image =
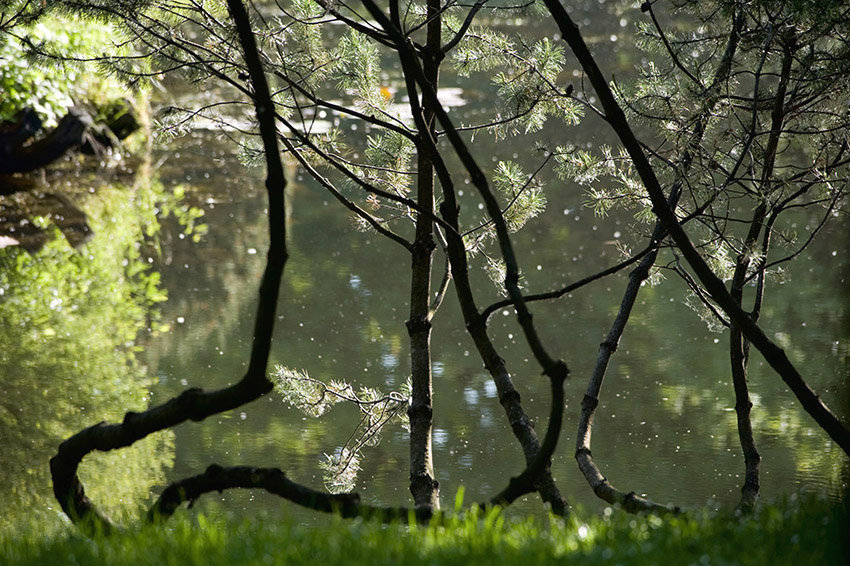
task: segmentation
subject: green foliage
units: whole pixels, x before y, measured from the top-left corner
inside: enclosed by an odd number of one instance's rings
[[[157,303],[166,299],[157,273],[152,271],[143,252],[154,242],[160,226],[156,216],[163,208],[174,211],[184,209],[177,196],[166,195],[161,185],[127,187],[102,187],[82,203],[96,236],[79,251],[72,249],[62,237],[56,238],[34,256],[15,246],[0,250],[0,372],[3,376],[4,393],[0,398],[0,473],[5,479],[0,490],[0,529],[11,529],[16,517],[28,516],[41,522],[47,531],[56,527],[59,519],[51,487],[47,462],[63,439],[100,420],[120,421],[127,410],[145,410],[151,402],[150,390],[155,380],[136,359],[139,332],[155,332],[158,325]],[[94,454],[85,459],[80,469],[90,496],[111,516],[138,515],[141,507],[150,503],[151,487],[162,481],[163,472],[171,466],[174,448],[171,431],[151,436],[118,453]]]
[[[279,4],[254,27],[275,94],[276,109],[287,147],[323,185],[335,188],[339,196],[361,202],[362,209],[381,215],[373,218],[389,229],[399,230],[397,221],[416,219],[412,211],[369,191],[369,186],[397,195],[408,195],[417,173],[413,165],[415,126],[404,96],[419,95],[408,92],[393,51],[373,35],[351,27],[330,11],[339,10],[341,17],[359,21],[362,15],[347,6],[323,5],[306,0],[296,0]],[[489,73],[492,86],[498,90],[500,107],[491,112],[472,132],[490,130],[499,136],[537,133],[551,116],[575,125],[584,111],[563,86],[564,48],[547,37],[533,42],[520,35],[500,32],[488,21],[487,25],[471,25],[444,64],[443,76]],[[217,14],[224,11],[221,1],[198,3],[178,2],[163,10],[158,4],[134,4],[130,10],[115,13],[109,0],[83,6],[68,4],[66,8],[85,17],[112,21],[127,38],[145,37],[144,57],[111,57],[104,63],[118,75],[133,81],[145,81],[161,71],[175,72],[194,82],[219,81],[250,90],[232,31]],[[162,132],[169,137],[188,133],[196,120],[212,121],[227,128],[245,120],[245,106],[192,101],[190,108],[169,108],[157,121]],[[509,209],[517,228],[540,211],[542,196],[535,183],[528,184],[536,189],[524,192]],[[445,42],[454,41],[469,8],[448,4],[442,25]],[[424,3],[407,5],[401,16],[407,29],[422,28],[425,20]],[[259,145],[244,140],[243,161],[252,164],[260,163]],[[531,20],[533,11],[511,6],[508,13]],[[369,226],[362,212],[357,218],[362,226]],[[487,236],[480,243],[493,241]]]
[[[503,296],[508,296],[507,291],[505,287],[506,267],[504,260],[500,258],[496,258],[484,253],[484,269],[487,276]],[[518,288],[523,289],[525,286],[525,277],[522,270],[519,271]]]
[[[271,376],[276,390],[287,403],[314,418],[320,417],[336,404],[347,402],[356,406],[361,414],[360,422],[345,444],[337,448],[332,455],[326,454],[320,465],[324,473],[325,487],[332,493],[350,492],[355,485],[363,448],[376,446],[380,443],[382,431],[386,425],[395,423],[407,429],[408,423],[406,412],[410,396],[410,382],[406,383],[402,392],[383,393],[377,389],[362,386],[357,390],[346,381],[332,380],[326,383],[312,378],[305,372],[277,366]]]
[[[569,97],[559,86],[559,75],[563,70],[565,59],[563,47],[546,38],[529,45],[522,37],[511,37],[504,33],[480,26],[471,26],[464,41],[460,42],[451,57],[459,76],[468,76],[478,72],[498,71],[492,77],[493,84],[498,87],[499,114],[495,117],[501,122],[492,126],[491,131],[498,137],[539,131],[551,115],[570,125],[577,124],[583,116],[583,108]],[[458,23],[448,20],[446,27],[456,32]]]
[[[501,208],[509,232],[517,232],[529,221],[543,212],[547,202],[542,183],[536,176],[527,174],[517,163],[510,161],[500,161],[497,165],[492,177],[494,187],[504,203]],[[486,222],[464,234],[465,248],[470,255],[481,255],[483,259],[483,270],[502,295],[507,295],[504,286],[506,272],[505,261],[488,253],[488,245],[496,240],[495,225],[491,222]],[[519,283],[522,289],[525,279],[521,269]]]
[[[846,146],[847,142],[850,68],[845,38],[849,27],[838,2],[821,3],[824,9],[813,9],[812,3],[792,2],[773,7],[761,2],[748,4],[720,0],[708,2],[674,2],[670,13],[664,13],[658,28],[648,19],[638,26],[636,45],[646,53],[635,80],[614,83],[614,90],[631,123],[639,128],[661,185],[683,191],[677,207],[678,217],[689,220],[688,233],[719,278],[729,282],[736,270],[746,273],[744,284],[761,279],[774,284],[785,278],[775,266],[796,257],[812,240],[820,228],[848,209]],[[556,173],[588,186],[586,204],[601,216],[615,208],[632,210],[638,220],[656,221],[626,154],[601,146],[592,150],[558,147]],[[716,318],[716,314],[694,295],[687,301],[706,322]],[[737,17],[742,18],[740,34],[733,34]],[[727,49],[735,45],[734,57],[726,58]],[[716,319],[709,324],[714,330],[721,328]]]
[[[503,296],[507,296],[507,292],[505,289],[504,284],[506,276],[506,266],[504,260],[500,259],[495,259],[485,255],[485,271],[488,277],[498,289],[500,289]]]
[[[395,194],[405,194],[409,192],[413,177],[410,173],[411,163],[415,148],[409,139],[394,131],[387,131],[368,136],[366,150],[367,164],[361,170],[361,178],[383,190]]]
[[[75,533],[51,537],[34,530],[0,543],[0,562],[19,565],[68,564],[111,566],[131,563],[138,566],[170,564],[212,566],[238,564],[298,565],[328,564],[365,565],[429,565],[510,564],[539,565],[558,564],[654,566],[669,563],[681,564],[759,566],[765,565],[842,564],[846,549],[847,510],[841,504],[817,499],[808,499],[764,507],[751,519],[722,514],[696,513],[673,518],[637,517],[608,509],[602,517],[590,517],[583,513],[566,524],[557,520],[511,519],[496,510],[443,517],[427,527],[379,524],[375,522],[330,520],[318,528],[281,520],[211,520],[202,516],[193,521],[179,517],[164,526],[148,527],[90,541]]]
[[[12,121],[20,110],[29,107],[36,111],[48,127],[55,125],[64,113],[74,103],[71,96],[77,83],[58,80],[51,72],[48,76],[43,70],[31,66],[26,59],[24,48],[16,41],[7,41],[0,44],[0,89],[5,94],[0,101],[0,120]]]
[[[531,219],[543,212],[546,204],[546,200],[542,185],[534,176],[527,175],[517,163],[501,161],[498,165],[493,175],[493,184],[507,203],[503,210],[503,215],[510,231],[515,232],[519,230]]]
[[[588,186],[586,206],[593,209],[596,216],[605,216],[615,206],[634,209],[637,218],[647,222],[654,218],[649,201],[637,176],[628,154],[621,148],[616,151],[608,145],[603,145],[595,152],[580,149],[574,146],[558,146],[555,151],[556,166],[555,173],[561,178],[566,180],[570,179],[582,185]]]
[[[53,16],[43,18],[37,23],[24,27],[15,28],[12,34],[0,34],[0,91],[4,92],[0,100],[0,121],[13,119],[20,110],[29,107],[36,111],[47,127],[55,126],[70,107],[85,101],[94,100],[99,102],[110,96],[114,97],[121,96],[117,84],[101,77],[96,78],[90,70],[69,60],[76,58],[87,58],[115,49],[111,42],[111,27],[102,24],[92,23],[83,26],[72,20]]]
[[[285,18],[277,18],[264,37],[269,45],[287,52],[281,75],[286,76],[296,76],[302,79],[305,87],[312,90],[320,88],[332,73],[335,66],[334,50],[325,48],[322,30],[322,25],[325,18],[325,10],[314,0],[294,0],[284,10]]]
[[[144,192],[139,198],[144,200],[144,204],[152,214],[156,214],[160,218],[174,217],[183,229],[184,234],[191,237],[192,241],[197,242],[208,232],[208,226],[200,221],[204,216],[204,210],[186,203],[186,188],[178,185],[167,192],[161,189]],[[159,229],[157,224],[151,223],[144,228],[145,236],[157,242]],[[159,248],[158,243],[155,248]]]
[[[461,76],[469,76],[473,73],[487,71],[508,65],[509,59],[508,54],[514,50],[514,43],[507,34],[485,27],[474,26],[468,33],[469,41],[460,42],[452,54],[452,59],[457,73]],[[452,36],[460,30],[460,22],[455,19],[446,18],[445,41],[451,40]]]
[[[352,30],[341,39],[334,55],[337,86],[341,91],[352,96],[356,107],[369,113],[374,113],[386,108],[387,100],[380,92],[380,73],[381,69],[379,53],[377,47],[362,34]]]

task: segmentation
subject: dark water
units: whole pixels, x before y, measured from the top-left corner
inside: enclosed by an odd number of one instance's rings
[[[208,232],[196,242],[172,216],[160,215],[157,235],[123,234],[122,221],[143,207],[141,191],[98,206],[97,193],[84,210],[103,207],[87,252],[38,258],[29,276],[31,299],[4,280],[3,292],[1,436],[5,491],[0,512],[9,524],[30,515],[57,521],[45,464],[58,442],[80,428],[164,401],[189,386],[213,389],[239,380],[246,367],[267,238],[262,172],[239,166],[232,146],[209,132],[199,131],[156,152],[152,173],[168,191],[185,190],[185,202],[203,210]],[[686,304],[684,283],[670,278],[656,287],[645,287],[604,385],[593,436],[593,453],[604,474],[619,488],[682,506],[735,505],[743,474],[727,355],[728,334],[711,332]],[[357,233],[348,214],[325,192],[294,168],[289,171],[289,259],[283,283],[272,361],[325,380],[338,379],[387,391],[399,388],[409,374],[406,321],[409,257],[399,246],[375,234]],[[281,467],[294,480],[321,489],[320,460],[346,442],[359,417],[352,407],[338,406],[320,420],[306,417],[273,394],[233,412],[181,426],[126,455],[117,454],[104,470],[92,465],[83,476],[97,500],[116,510],[137,508],[171,481],[203,471],[210,463]],[[444,505],[450,506],[460,486],[468,500],[487,499],[522,469],[522,459],[492,385],[466,333],[451,290],[434,321],[434,459]],[[826,402],[847,420],[850,261],[847,219],[838,219],[824,235],[789,267],[786,282],[769,288],[761,322],[768,335],[780,343]],[[515,237],[528,292],[555,289],[619,261],[617,242],[638,249],[643,241],[631,235],[635,220],[627,215],[598,218],[585,206],[582,188],[549,180],[547,210]],[[754,352],[750,375],[755,435],[762,458],[762,494],[769,498],[804,490],[842,494],[845,458],[801,409],[783,383]],[[596,509],[603,505],[591,492],[572,459],[580,403],[598,346],[618,309],[626,275],[604,279],[555,302],[531,306],[547,347],[570,365],[565,425],[552,469],[569,501]],[[140,256],[160,277],[168,301],[157,304],[158,320],[146,310],[125,312],[104,290],[98,312],[79,314],[96,301],[91,291],[78,295],[64,311],[38,290],[45,280],[63,298],[60,280],[91,281],[83,266],[70,279],[49,265],[87,254],[118,274],[107,258]],[[386,429],[382,444],[366,449],[356,488],[368,502],[407,505],[407,433],[399,427]],[[512,372],[526,408],[543,432],[548,412],[548,387],[522,338],[513,316],[506,310],[493,316],[491,331]],[[207,495],[200,506],[208,512],[308,514],[263,493]],[[590,121],[579,129],[550,128],[546,132],[553,144],[584,140],[595,145],[608,141],[600,124]],[[618,70],[628,67],[608,29],[599,28],[597,48]],[[478,156],[510,156],[521,149],[479,135],[472,147]],[[482,272],[475,274],[480,306],[503,298]],[[88,193],[85,180],[60,178],[47,181]],[[516,506],[523,511],[541,509],[535,495]],[[130,355],[109,355],[124,350],[128,339],[139,347]],[[474,210],[479,201],[467,193],[461,204]],[[5,268],[21,265],[7,248]],[[123,324],[131,338],[114,337]],[[800,216],[800,228],[814,220]],[[623,15],[610,21],[619,29]]]

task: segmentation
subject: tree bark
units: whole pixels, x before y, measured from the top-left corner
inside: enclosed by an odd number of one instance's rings
[[[747,378],[749,355],[749,344],[736,324],[732,324],[730,330],[730,363],[736,402],[735,406],[738,434],[745,462],[745,481],[741,488],[742,497],[737,507],[738,511],[748,514],[754,512],[760,493],[760,467],[761,457],[756,447],[750,415],[753,405],[749,396]],[[762,229],[767,206],[761,205],[755,211],[744,246],[736,261],[736,267],[730,286],[730,293],[739,306],[743,304],[743,293],[752,250]],[[754,302],[760,305],[763,287],[759,285]],[[759,309],[755,308],[750,315],[754,323],[758,321]],[[763,252],[767,252],[767,238]],[[764,270],[764,262],[761,262],[761,269]]]
[[[276,468],[261,468],[245,466],[225,467],[213,464],[202,473],[176,482],[166,488],[148,512],[147,519],[152,522],[164,521],[174,513],[179,506],[185,502],[193,503],[206,493],[238,488],[249,489],[263,489],[308,509],[328,513],[336,513],[345,518],[360,517],[388,522],[406,522],[412,516],[419,522],[425,523],[432,518],[432,509],[423,506],[412,509],[402,507],[379,507],[362,503],[358,494],[354,493],[334,494],[315,490],[296,483],[287,478],[284,472]]]
[[[430,339],[431,333],[431,284],[433,259],[435,247],[433,222],[430,215],[416,214],[415,237],[412,249],[410,306],[410,315],[407,325],[411,348],[412,400],[408,413],[410,424],[410,488],[416,507],[425,507],[434,510],[439,509],[439,485],[434,474],[432,442],[433,426],[433,402],[432,363]],[[427,6],[428,21],[426,45],[422,54],[427,78],[434,88],[438,88],[441,20],[438,0],[429,0]],[[432,150],[428,144],[419,143],[417,154],[417,200],[420,210],[434,212],[434,182]],[[427,101],[423,101],[422,110],[424,131],[420,128],[419,137],[435,138],[434,113]],[[416,93],[408,93],[412,98]]]
[[[756,446],[750,417],[752,405],[748,392],[747,375],[749,343],[738,326],[732,323],[730,334],[730,361],[736,401],[735,407],[740,442],[745,461],[745,480],[741,489],[742,496],[737,509],[745,514],[753,512],[758,500],[760,488],[760,466],[761,458]],[[773,172],[784,121],[785,100],[794,54],[789,45],[785,52],[771,116],[771,127],[765,152],[760,188],[763,198],[767,198],[771,192]],[[767,212],[767,205],[764,201],[755,209],[741,252],[736,259],[736,266],[730,286],[730,297],[739,308],[743,308],[743,293],[753,250],[762,231]],[[754,301],[757,306],[761,303],[763,288],[760,284]],[[755,308],[749,317],[755,325],[758,321],[759,309]],[[753,130],[757,121],[757,103],[753,101]],[[754,99],[758,98],[759,77],[757,75]],[[762,253],[767,254],[769,238],[768,233]],[[765,261],[760,261],[760,270],[764,270]]]
[[[680,508],[659,504],[630,492],[624,492],[614,487],[602,473],[593,458],[591,450],[592,427],[596,409],[599,403],[599,397],[610,358],[616,350],[620,339],[624,331],[642,284],[646,279],[657,255],[657,249],[644,257],[632,272],[617,315],[605,339],[600,345],[595,366],[589,381],[587,389],[581,405],[582,410],[577,433],[575,458],[582,473],[597,497],[611,504],[619,504],[628,512],[647,512],[677,513]],[[664,237],[664,229],[657,225],[652,237],[655,243]]]
[[[660,512],[678,512],[680,508],[667,505],[662,505],[629,492],[618,490],[604,477],[593,458],[591,450],[592,425],[605,375],[611,358],[616,351],[641,288],[657,258],[659,245],[667,233],[660,221],[656,221],[649,245],[651,250],[631,273],[618,313],[605,339],[600,345],[597,358],[582,404],[582,411],[577,433],[575,457],[580,469],[596,495],[611,504],[620,504],[626,511],[633,512],[649,511]],[[727,45],[708,90],[708,95],[696,117],[693,131],[678,164],[677,179],[672,188],[668,200],[670,208],[675,209],[681,195],[681,190],[703,138],[710,117],[719,99],[719,93],[728,79],[732,62],[740,39],[741,14],[734,14],[732,28]]]

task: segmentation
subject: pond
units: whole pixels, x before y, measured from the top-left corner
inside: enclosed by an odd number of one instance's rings
[[[267,248],[265,196],[262,171],[240,166],[233,145],[211,131],[199,130],[155,151],[148,171],[137,167],[135,175],[117,174],[105,185],[85,177],[47,176],[47,189],[76,192],[95,225],[95,236],[77,253],[59,241],[32,256],[11,248],[0,249],[3,269],[17,271],[0,279],[0,359],[2,472],[6,484],[0,503],[1,527],[32,514],[52,523],[60,520],[50,489],[47,461],[61,440],[85,426],[163,402],[190,386],[213,389],[238,381],[247,366],[259,284]],[[593,453],[604,474],[619,488],[681,506],[734,506],[745,469],[737,437],[726,333],[712,332],[684,302],[688,291],[681,280],[671,279],[644,289],[604,385],[593,436]],[[407,252],[379,235],[356,231],[349,215],[322,188],[293,166],[289,171],[289,259],[284,278],[271,361],[324,380],[337,379],[386,391],[399,389],[409,374],[406,321],[408,310]],[[230,413],[181,426],[83,469],[83,479],[97,502],[120,512],[150,501],[167,483],[203,471],[209,464],[280,467],[292,479],[320,489],[323,483],[319,462],[347,441],[360,416],[354,408],[340,405],[319,419],[308,418],[274,393]],[[451,291],[433,322],[434,460],[444,506],[450,506],[461,486],[468,501],[487,499],[524,467],[493,385],[472,346]],[[848,419],[850,222],[840,218],[790,266],[786,281],[769,288],[761,323],[769,335],[784,347],[811,385],[842,418]],[[754,352],[750,373],[754,431],[762,458],[762,494],[768,498],[803,490],[842,495],[847,485],[846,458],[800,407],[778,376]],[[515,236],[528,292],[555,289],[618,262],[618,243],[636,249],[642,242],[630,234],[634,219],[624,214],[600,218],[584,205],[584,189],[549,180],[546,211]],[[605,506],[590,490],[573,460],[577,416],[598,347],[616,313],[628,274],[620,274],[589,285],[555,302],[531,306],[547,345],[570,365],[565,423],[552,471],[568,501],[596,510]],[[389,427],[379,445],[366,449],[355,488],[367,502],[390,505],[407,505],[407,431]],[[510,311],[496,313],[490,328],[538,431],[545,430],[549,387],[533,360]],[[205,512],[291,514],[311,521],[315,516],[261,492],[208,494],[198,505]],[[591,120],[576,129],[547,129],[553,144],[579,140],[596,145],[611,139]],[[481,306],[502,299],[481,269],[474,275]],[[513,151],[480,134],[472,147],[480,157]],[[191,207],[203,211],[205,229],[187,233]],[[518,511],[541,512],[536,495],[518,504]],[[127,265],[149,265],[143,280]]]
[[[684,302],[682,283],[671,281],[645,290],[606,382],[594,432],[594,455],[613,484],[659,500],[686,506],[736,504],[743,471],[727,360],[728,334],[712,332]],[[303,370],[320,380],[340,379],[386,391],[396,389],[409,373],[405,324],[409,283],[403,279],[406,253],[382,237],[355,232],[349,219],[321,189],[302,177],[291,186],[290,258],[284,282],[272,362]],[[210,233],[200,244],[179,238],[179,230],[163,236],[168,264],[160,267],[170,300],[160,308],[174,329],[145,343],[144,358],[160,375],[154,398],[165,399],[189,385],[221,387],[239,378],[246,365],[256,298],[256,282],[264,263],[264,201],[260,174],[250,177],[224,159],[210,182],[188,181],[203,171],[187,171],[179,161],[207,162],[227,149],[215,150],[211,138],[199,135],[161,170],[165,183],[193,184],[192,195],[205,210]],[[434,321],[435,466],[444,501],[451,501],[460,485],[472,501],[487,498],[523,466],[521,454],[512,437],[492,383],[465,334],[458,310],[450,294]],[[356,410],[340,406],[318,420],[310,419],[272,395],[230,415],[177,428],[174,478],[198,472],[211,462],[282,467],[293,478],[319,488],[323,481],[317,463],[347,441],[358,419]],[[772,289],[763,325],[787,345],[818,392],[840,412],[846,394],[847,260],[825,274],[817,265],[847,257],[846,225],[839,225],[793,266],[789,282]],[[840,494],[842,455],[802,410],[779,378],[755,354],[750,379],[755,408],[752,416],[763,460],[763,492],[767,497],[806,488]],[[534,306],[545,337],[572,367],[567,389],[567,422],[553,467],[556,478],[572,502],[592,507],[602,505],[589,490],[574,461],[575,425],[597,347],[616,311],[626,276],[603,280],[556,303]],[[607,266],[616,256],[612,241],[622,236],[625,219],[595,217],[577,194],[551,195],[547,210],[516,242],[526,252],[527,288],[546,290]],[[381,445],[367,449],[356,489],[371,502],[386,504],[406,503],[407,435],[401,428],[388,430]],[[491,325],[504,357],[509,360],[528,411],[543,427],[548,413],[548,387],[522,340],[514,318],[504,310]],[[491,283],[481,276],[480,292],[494,302],[501,298]],[[238,506],[255,495],[220,497]],[[274,509],[282,504],[260,497]],[[806,304],[797,299],[805,289]]]

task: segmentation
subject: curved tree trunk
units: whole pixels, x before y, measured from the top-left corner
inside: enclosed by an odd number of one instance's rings
[[[77,473],[80,461],[92,451],[108,451],[125,447],[155,432],[175,426],[188,420],[200,421],[211,415],[233,409],[267,394],[274,387],[267,374],[268,361],[277,313],[277,304],[282,276],[289,256],[286,245],[285,196],[286,179],[278,147],[272,100],[246,9],[240,0],[228,0],[227,4],[233,18],[255,91],[254,104],[265,154],[267,169],[266,185],[269,202],[268,216],[270,243],[266,266],[261,282],[250,357],[248,368],[240,381],[234,385],[208,393],[193,387],[163,404],[141,413],[128,412],[120,424],[100,423],[83,430],[64,441],[50,463],[54,494],[64,511],[72,521],[89,534],[110,532],[115,528],[110,519],[99,510],[87,496]]]
[[[601,499],[612,504],[620,504],[627,512],[679,512],[677,507],[659,504],[630,492],[625,492],[615,488],[602,473],[592,457],[591,446],[591,438],[593,421],[599,402],[599,396],[610,359],[617,348],[620,339],[624,331],[642,284],[646,279],[657,255],[657,249],[648,254],[632,272],[617,315],[606,338],[600,345],[596,363],[581,405],[582,410],[577,432],[575,457],[581,471],[596,495]],[[664,230],[657,225],[652,239],[656,242],[664,236]]]
[[[582,404],[582,411],[577,433],[575,457],[580,469],[596,495],[608,503],[621,505],[626,511],[633,512],[649,511],[660,512],[678,512],[678,507],[659,504],[630,492],[625,492],[615,488],[601,472],[593,458],[591,450],[591,438],[594,415],[599,403],[599,396],[610,359],[615,353],[641,288],[657,258],[657,247],[668,234],[660,221],[656,221],[649,244],[654,247],[632,272],[617,315],[605,339],[600,345],[597,358]],[[699,113],[695,118],[695,126],[687,146],[679,162],[678,177],[671,190],[668,201],[670,207],[675,208],[681,195],[681,190],[703,137],[710,117],[719,99],[718,93],[728,79],[732,61],[739,43],[741,22],[740,14],[733,15],[733,25],[724,54],[715,72],[709,91],[713,93],[707,97]]]

